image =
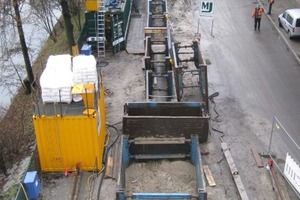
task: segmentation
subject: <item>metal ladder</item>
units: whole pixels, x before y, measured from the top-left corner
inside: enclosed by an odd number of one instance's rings
[[[104,0],[99,0],[98,3],[97,21],[97,48],[98,54],[97,52],[98,59],[101,58],[105,58],[105,22],[105,5],[103,1]]]

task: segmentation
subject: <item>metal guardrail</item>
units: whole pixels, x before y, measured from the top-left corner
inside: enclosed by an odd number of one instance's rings
[[[268,150],[268,153],[274,164],[283,176],[287,181],[298,197],[300,198],[300,191],[299,193],[300,188],[298,184],[300,173],[299,175],[300,155],[300,148],[299,146],[284,127],[277,117],[274,116],[273,119],[272,131],[271,132]]]

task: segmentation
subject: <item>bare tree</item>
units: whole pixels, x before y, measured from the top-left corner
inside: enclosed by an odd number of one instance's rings
[[[66,29],[66,33],[68,41],[70,52],[72,55],[72,47],[76,45],[75,38],[74,40],[73,25],[71,20],[71,16],[69,8],[68,0],[60,0],[60,4],[62,9],[62,16],[63,14]]]
[[[0,63],[1,76],[0,81],[1,88],[5,88],[8,92],[8,93],[15,94],[16,89],[20,86],[19,82],[23,83],[22,78],[27,75],[27,80],[29,87],[25,89],[28,94],[30,91],[30,84],[34,83],[34,78],[30,60],[29,54],[22,25],[21,14],[20,12],[24,2],[19,0],[8,0],[0,2],[0,8]],[[0,125],[1,128],[0,133],[0,171],[5,174],[7,174],[6,168],[8,163],[12,164],[14,158],[24,146],[28,146],[28,141],[33,139],[32,137],[28,137],[28,133],[20,123],[17,124],[13,122],[19,121],[23,123],[24,120],[31,120],[23,113],[29,113],[22,110],[28,109],[28,106],[19,107],[19,106],[15,107],[11,105],[8,111],[8,106],[4,105],[0,103],[1,116]],[[14,58],[18,58],[21,62],[15,62]],[[15,78],[16,71],[19,77]],[[9,95],[1,93],[4,97]],[[21,61],[23,56],[24,62]],[[25,63],[25,69],[23,68]]]
[[[26,42],[23,29],[20,11],[20,5],[25,2],[24,1],[18,0],[12,0],[10,1],[5,1],[1,4],[2,8],[2,13],[0,14],[1,18],[1,24],[2,28],[4,28],[8,25],[14,24],[17,29],[19,38],[20,45],[24,61],[25,67],[27,74],[26,84],[27,82],[26,93],[30,93],[31,91],[30,85],[34,83],[34,77],[31,65],[30,59]]]
[[[5,155],[3,142],[0,142],[0,169],[5,176],[9,175],[7,173],[7,167],[6,167],[4,155]]]
[[[28,52],[28,50],[26,42],[22,25],[21,17],[19,8],[20,2],[20,0],[13,0],[13,7],[15,14],[14,19],[16,23],[20,41],[21,49],[22,47],[22,52],[25,64],[25,66],[27,74],[27,80],[25,81],[29,81],[29,84],[29,85],[27,84],[28,82],[25,82],[26,87],[26,89],[27,93],[31,93],[31,89],[30,85],[32,84],[34,84],[34,77],[30,60]]]
[[[1,1],[0,6],[0,74],[0,91],[2,95],[0,106],[1,113],[0,119],[4,116],[8,108],[10,100],[16,92],[20,85],[23,85],[23,78],[26,77],[26,70],[23,59],[22,52],[22,48],[20,44],[16,20],[17,19],[13,8],[12,0],[8,0],[4,1]],[[30,50],[27,49],[27,57],[29,57]],[[18,77],[16,77],[16,72],[21,75]],[[23,3],[19,8],[22,10]],[[30,59],[28,58],[26,59],[29,60],[30,65]],[[28,92],[27,90],[24,91]],[[31,70],[31,64],[30,67]]]
[[[77,17],[77,20],[74,20],[75,23],[79,31],[80,30],[82,29],[81,17],[81,14],[84,13],[83,8],[85,7],[84,2],[86,1],[80,0],[76,0],[68,2],[70,3],[69,8],[71,14],[73,18]]]
[[[49,35],[49,37],[52,41],[57,42],[56,36],[57,38],[57,33],[55,27],[55,23],[56,21],[59,22],[59,20],[56,16],[54,12],[54,10],[58,10],[59,8],[55,2],[54,1],[44,0],[31,0],[30,3],[30,5],[33,11],[33,14],[37,16],[37,21],[36,25],[38,26],[42,26],[42,27]]]

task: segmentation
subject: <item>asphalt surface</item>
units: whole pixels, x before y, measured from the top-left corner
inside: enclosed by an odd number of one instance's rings
[[[269,7],[268,0],[263,0],[261,1],[257,1],[264,7],[265,11],[265,15],[273,26],[275,30],[279,33],[280,37],[279,39],[285,43],[286,45],[286,49],[291,52],[296,61],[299,65],[297,66],[293,66],[294,70],[294,74],[299,71],[300,63],[300,38],[289,39],[288,36],[287,32],[282,28],[280,28],[278,22],[278,18],[279,14],[283,13],[285,10],[295,8],[300,8],[300,1],[295,0],[275,1],[273,5],[271,15],[267,14],[268,12]],[[296,134],[300,131],[299,130],[297,125],[295,129],[291,127],[290,131],[295,133],[290,135],[294,135],[294,138],[298,144],[300,143],[300,139],[299,134]],[[290,88],[297,87],[294,82],[291,81],[289,85],[291,87]],[[298,94],[296,99],[297,99],[299,95],[297,91],[298,89],[299,88],[295,89],[293,93]],[[282,67],[288,67],[288,63],[286,66],[283,63]],[[298,80],[299,75],[293,78]],[[292,110],[292,107],[293,103],[291,103],[290,106]],[[287,98],[290,95],[286,95],[286,100]],[[293,77],[291,74],[289,78]],[[289,88],[288,88],[285,90],[289,90]],[[292,92],[293,91],[288,91],[288,92]]]
[[[299,133],[300,129],[299,120],[300,94],[299,87],[300,83],[299,78],[300,74],[298,58],[299,52],[299,39],[289,40],[287,34],[278,26],[277,19],[279,14],[290,8],[300,7],[293,1],[275,2],[271,16],[266,14],[262,18],[261,31],[255,31],[251,11],[256,5],[258,1],[240,1],[229,0],[216,2],[213,37],[208,37],[210,23],[204,24],[203,19],[201,24],[202,42],[202,50],[212,63],[209,67],[209,93],[219,92],[219,96],[215,100],[220,123],[212,122],[213,127],[224,132],[223,140],[229,144],[232,154],[244,183],[250,199],[275,199],[271,191],[268,191],[268,182],[262,172],[255,169],[251,160],[250,148],[255,147],[262,151],[268,151],[273,116],[277,116],[297,142],[300,143]],[[281,138],[273,141],[272,146],[280,147],[285,153],[290,151],[292,147],[285,144],[286,140]],[[218,171],[213,162],[208,160],[209,166],[215,175]],[[262,2],[263,7],[268,11],[267,2]],[[284,161],[285,156],[278,156]],[[217,197],[214,199],[223,199]]]
[[[300,6],[300,1],[294,0],[287,0],[283,1],[275,0],[275,1],[272,7],[272,11],[270,15],[266,13],[269,11],[269,7],[268,0],[260,0],[262,1],[258,1],[263,7],[265,9],[266,15],[270,21],[274,26],[277,30],[286,44],[288,48],[292,53],[299,64],[300,64],[300,58],[299,60],[300,52],[300,39],[295,39],[291,40],[289,39],[287,33],[283,30],[285,29],[280,28],[278,24],[278,18],[279,14],[283,13],[285,10],[293,8],[299,8]]]

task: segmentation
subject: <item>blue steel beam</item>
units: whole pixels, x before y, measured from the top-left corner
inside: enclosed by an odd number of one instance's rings
[[[207,198],[207,193],[205,189],[205,184],[203,172],[202,167],[201,158],[201,154],[197,135],[192,135],[191,138],[191,159],[192,163],[195,167],[196,170],[197,184],[198,199],[201,200],[206,200]]]
[[[147,160],[154,159],[158,160],[156,159],[182,159],[190,156],[186,154],[137,154],[139,155],[134,155],[133,157],[138,160],[146,159]]]
[[[187,193],[133,193],[132,195],[132,199],[191,199],[192,197],[192,195]]]
[[[125,192],[125,180],[126,168],[128,167],[129,163],[129,158],[128,141],[128,137],[124,136],[122,136],[121,139],[121,152],[120,150],[121,157],[119,161],[117,161],[119,166],[120,166],[118,174],[119,175],[117,183],[116,199],[120,200],[124,200],[126,199]]]

